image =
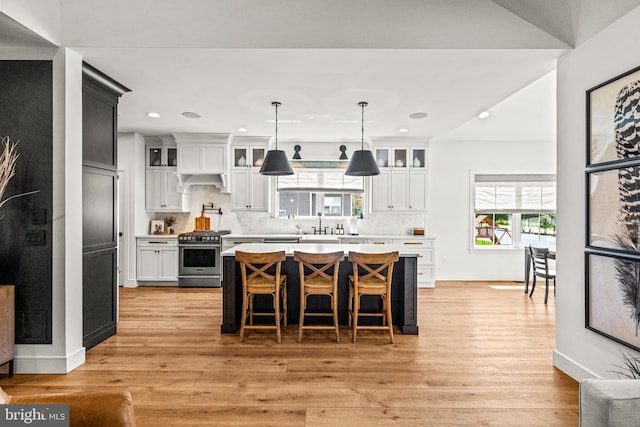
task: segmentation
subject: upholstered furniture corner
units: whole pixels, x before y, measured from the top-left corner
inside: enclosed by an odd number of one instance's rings
[[[130,393],[126,391],[99,391],[20,395],[9,395],[0,388],[0,404],[70,404],[70,426],[114,427],[135,426],[135,417]]]
[[[640,426],[640,380],[636,379],[587,379],[580,382],[580,427],[625,427]]]

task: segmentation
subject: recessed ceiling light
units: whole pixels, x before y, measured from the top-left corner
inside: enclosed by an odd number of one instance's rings
[[[478,118],[483,119],[484,119],[490,116],[490,113],[487,111],[482,111],[482,112],[478,114]]]
[[[236,130],[236,131],[241,132],[246,132],[247,130],[246,128],[242,127],[238,127]]]
[[[155,112],[149,112],[146,114],[148,117],[155,118],[159,118],[160,116],[160,114]]]
[[[427,117],[428,115],[427,113],[423,112],[416,112],[411,114],[408,116],[412,119],[422,119]]]
[[[405,133],[409,131],[409,129],[405,128],[399,128],[397,131],[400,133]]]
[[[201,115],[198,114],[194,112],[182,112],[181,115],[187,118],[192,118],[194,119],[201,118]]]

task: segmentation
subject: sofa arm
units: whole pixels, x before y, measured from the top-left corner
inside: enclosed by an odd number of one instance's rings
[[[618,427],[640,426],[640,420],[638,416],[640,412],[640,380],[636,379],[587,379],[580,382],[580,427],[599,427],[603,426]]]
[[[10,395],[7,404],[70,404],[70,426],[114,427],[135,426],[135,417],[130,393],[126,391],[98,391],[94,392],[77,392],[50,394],[18,395]]]

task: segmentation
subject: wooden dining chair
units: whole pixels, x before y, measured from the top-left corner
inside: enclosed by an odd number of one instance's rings
[[[533,295],[535,289],[537,277],[544,278],[546,287],[544,303],[547,304],[549,288],[549,281],[553,279],[554,285],[554,295],[555,297],[556,281],[556,274],[555,270],[549,268],[549,248],[540,248],[529,246],[530,253],[533,270],[533,277],[531,290],[529,296]]]
[[[281,321],[287,327],[287,275],[281,275],[281,264],[286,258],[284,251],[263,253],[251,253],[236,251],[235,258],[240,264],[243,292],[242,315],[240,333],[240,343],[244,340],[245,329],[276,329],[277,343],[281,343]],[[254,307],[254,295],[273,295],[273,312],[255,312]],[[254,324],[254,316],[274,316],[274,325],[262,324]],[[249,318],[249,323],[247,326],[247,318]]]
[[[298,262],[299,267],[300,285],[300,307],[298,337],[298,342],[302,342],[303,329],[335,329],[336,341],[339,344],[338,310],[337,304],[338,294],[338,282],[339,264],[344,258],[344,251],[328,253],[309,253],[294,251],[294,260]],[[331,304],[331,312],[307,312],[307,298],[311,295],[325,295],[329,296]],[[305,325],[304,322],[306,316],[313,317],[333,317],[333,325]]]
[[[349,259],[353,264],[353,275],[349,275],[349,322],[353,330],[353,343],[356,343],[357,329],[367,329],[388,330],[391,343],[394,343],[393,326],[391,308],[391,284],[394,264],[399,260],[398,251],[372,254],[368,253],[349,252]],[[380,296],[382,300],[382,312],[360,312],[361,296]],[[359,325],[358,320],[360,316],[374,316],[382,318],[382,325]]]

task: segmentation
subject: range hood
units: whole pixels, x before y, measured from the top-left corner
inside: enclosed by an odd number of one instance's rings
[[[210,185],[218,187],[223,192],[229,192],[228,188],[227,175],[223,173],[217,174],[192,174],[178,173],[177,175],[179,192],[184,193],[191,193],[191,187],[195,185],[199,186]]]

